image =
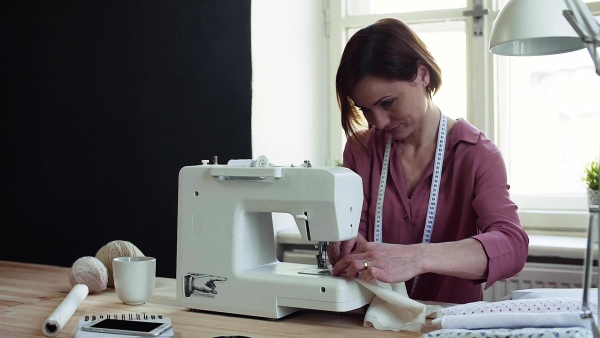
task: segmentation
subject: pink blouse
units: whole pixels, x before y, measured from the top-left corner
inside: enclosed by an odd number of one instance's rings
[[[464,303],[482,300],[482,289],[480,283],[486,282],[486,288],[491,286],[495,281],[513,276],[523,268],[528,254],[528,237],[521,225],[517,212],[517,207],[510,198],[505,165],[501,153],[494,143],[467,121],[461,119],[456,123],[447,136],[439,195],[431,243],[455,241],[471,237],[481,242],[488,257],[487,280],[474,281],[430,273],[421,275],[411,299],[456,303]],[[422,242],[432,177],[433,167],[429,168],[409,200],[403,178],[401,163],[396,155],[398,141],[392,143],[383,210],[382,238],[384,243],[411,244]],[[367,154],[352,142],[347,142],[344,154],[344,165],[359,174],[363,179],[364,198],[360,232],[367,240],[374,241],[374,219],[383,158],[388,134],[375,128],[366,131],[363,142],[369,153]],[[411,292],[413,279],[406,282],[407,291]]]

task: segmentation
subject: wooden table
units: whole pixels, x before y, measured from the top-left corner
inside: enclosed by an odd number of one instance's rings
[[[177,304],[175,289],[175,279],[158,277],[151,301],[143,305],[133,306],[123,304],[117,297],[114,289],[110,288],[98,294],[89,294],[57,337],[74,337],[78,321],[91,314],[106,314],[139,313],[160,314],[171,318],[176,337],[206,337],[229,336],[268,337],[420,337],[420,333],[383,331],[363,326],[363,314],[359,312],[344,313],[304,310],[277,320],[255,318],[206,312],[190,311]],[[68,276],[69,268],[35,264],[0,261],[0,337],[45,337],[41,328],[44,322],[63,300],[71,289]],[[425,324],[422,331],[427,332],[434,329]]]

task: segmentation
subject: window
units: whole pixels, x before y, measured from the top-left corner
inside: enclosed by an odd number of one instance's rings
[[[495,57],[498,80],[494,89],[498,99],[496,107],[499,119],[499,145],[505,157],[511,186],[511,195],[520,208],[523,224],[531,229],[585,231],[587,226],[587,204],[585,196],[586,187],[581,180],[584,164],[600,154],[600,76],[595,74],[593,63],[586,49],[573,52],[546,56],[526,57]],[[590,8],[598,14],[600,3],[587,1]]]
[[[584,164],[600,154],[600,76],[595,74],[592,61],[586,50],[549,56],[531,57],[505,57],[492,55],[487,49],[493,20],[505,1],[483,0],[483,6],[490,12],[484,17],[483,34],[474,34],[474,18],[465,15],[475,0],[428,1],[360,0],[330,0],[330,82],[334,86],[335,72],[345,43],[357,30],[385,17],[395,17],[409,24],[425,42],[440,65],[443,75],[443,86],[433,99],[445,114],[453,118],[465,118],[482,130],[500,147],[506,162],[513,200],[518,204],[523,225],[530,231],[567,230],[585,232],[587,227],[587,206],[585,198],[585,187],[581,179]],[[333,160],[340,159],[345,139],[339,125],[339,112],[333,87],[331,91],[331,156]],[[585,1],[595,15],[600,15],[600,1]]]
[[[346,2],[347,16],[356,16],[374,14],[386,14],[401,13],[436,10],[463,8],[467,6],[467,0],[436,0],[414,1],[382,0],[347,0]]]
[[[443,73],[443,83],[441,88],[435,97],[435,102],[438,106],[445,114],[454,118],[466,118],[467,115],[465,90],[466,86],[466,51],[465,24],[464,20],[449,20],[449,21],[429,23],[420,23],[410,24],[411,28],[415,31],[427,46],[435,58]],[[350,37],[360,28],[353,28],[348,30],[348,37]],[[450,50],[454,51],[451,53],[447,52]]]

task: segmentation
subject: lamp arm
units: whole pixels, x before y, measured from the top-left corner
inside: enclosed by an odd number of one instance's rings
[[[580,36],[584,43],[587,42],[587,43],[592,42],[591,36],[590,36],[588,32],[581,24],[577,19],[574,14],[575,13],[571,10],[563,10],[563,15],[579,36]]]
[[[600,25],[592,15],[593,23],[589,20],[588,11],[583,11],[575,12],[571,9],[569,10],[564,10],[563,15],[579,36],[587,49],[594,63],[596,74],[600,76]],[[582,18],[586,25],[586,27],[583,26],[578,18]],[[570,0],[565,0],[568,7],[572,7],[568,4]],[[578,0],[575,4],[579,5]]]
[[[594,16],[586,5],[580,0],[565,0],[566,6],[572,11],[574,16],[578,22],[584,22],[585,26],[586,35],[593,37],[597,35],[600,31],[600,25]]]
[[[595,42],[591,44],[586,45],[591,56],[594,62],[594,64],[596,69],[596,73],[599,77],[600,75],[600,34],[595,37]]]
[[[588,47],[589,52],[593,59],[596,67],[596,74],[600,76],[600,32],[599,32],[594,36],[594,41],[591,45],[592,50]]]
[[[584,42],[585,47],[587,48],[590,55],[594,63],[595,69],[597,75],[600,76],[600,33],[592,37],[590,37],[590,41],[589,42],[585,41]]]

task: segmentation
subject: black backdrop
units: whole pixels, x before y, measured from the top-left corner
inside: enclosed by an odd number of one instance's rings
[[[182,166],[198,164],[217,155],[220,163],[232,158],[251,158],[251,93],[250,0],[88,1],[14,1],[3,9],[2,20],[2,118],[3,122],[2,209],[2,239],[0,259],[68,266],[81,256],[93,256],[100,247],[112,240],[129,240],[147,255],[157,257],[157,276],[175,277],[177,222],[177,195],[178,173]]]

